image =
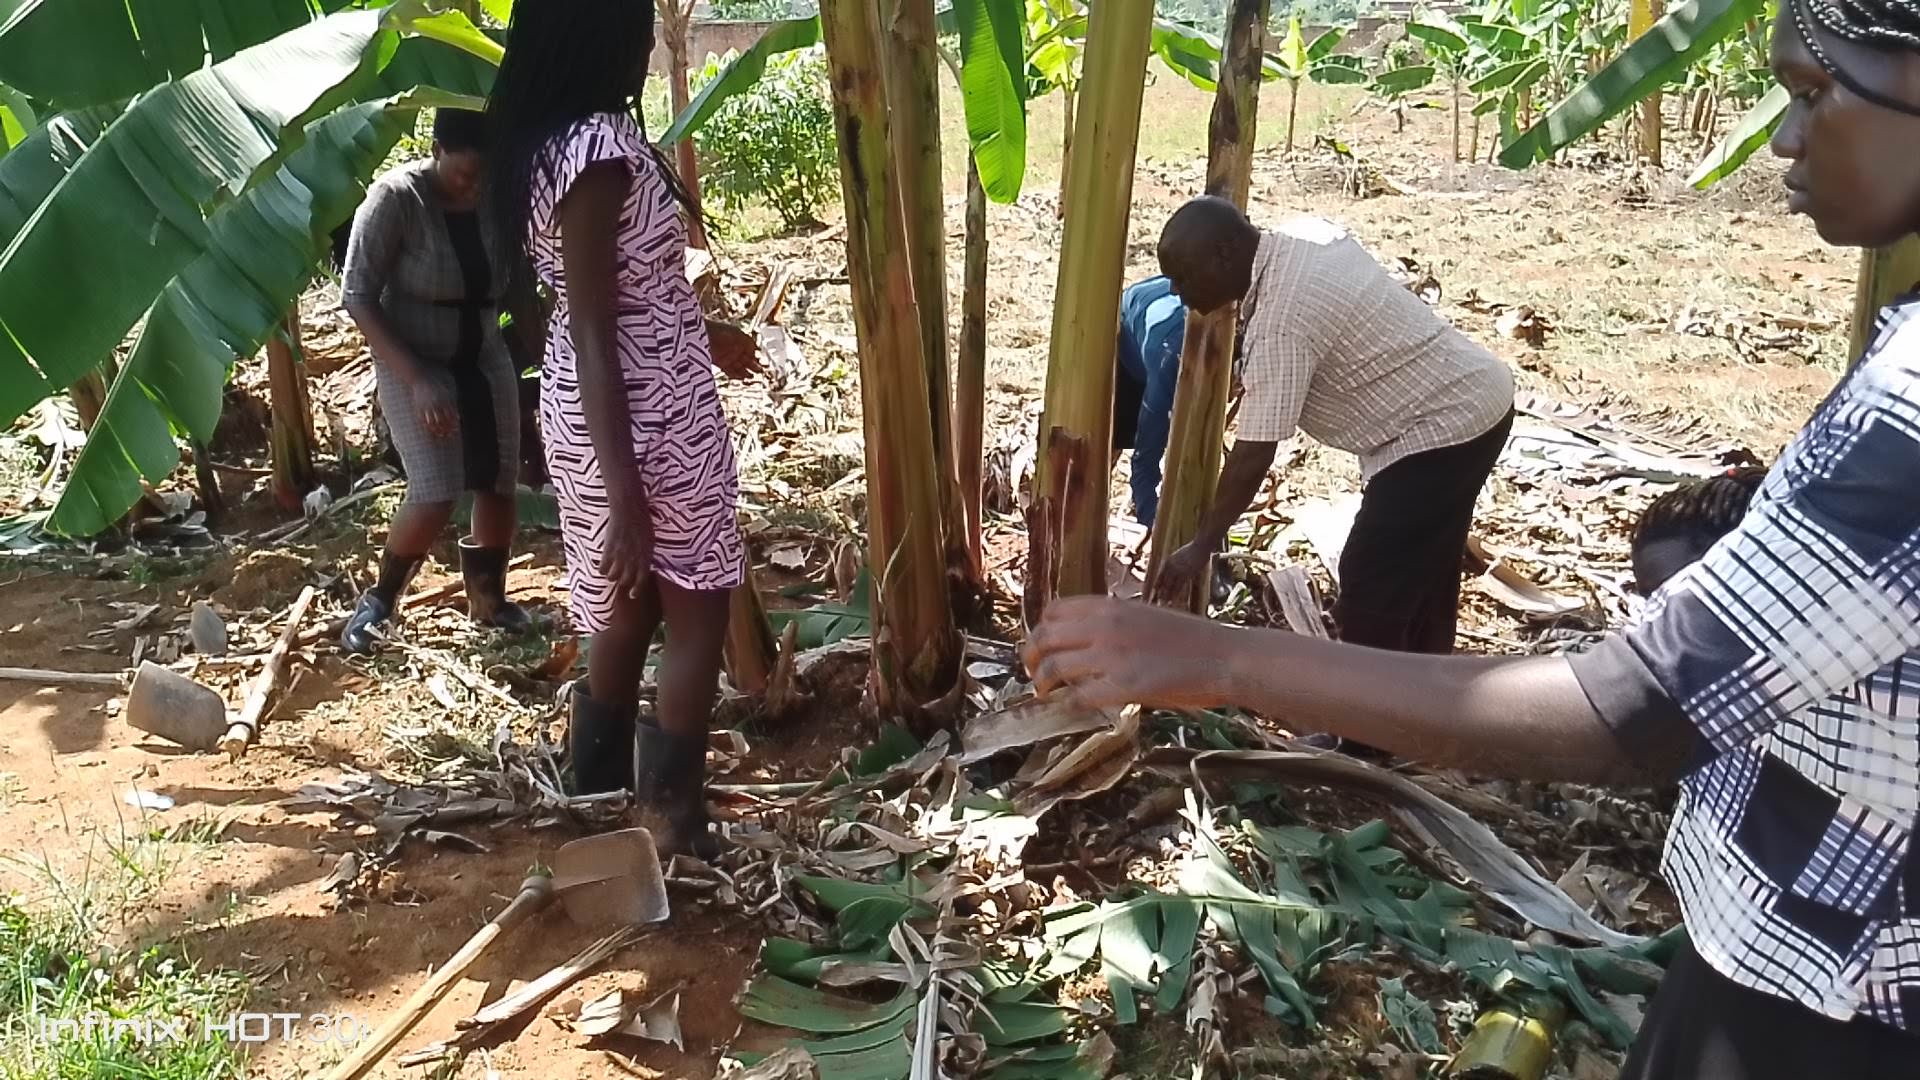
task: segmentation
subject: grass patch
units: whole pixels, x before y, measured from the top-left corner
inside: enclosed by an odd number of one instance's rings
[[[221,1022],[243,1005],[250,987],[239,973],[201,968],[167,945],[125,950],[108,944],[99,915],[102,906],[88,899],[51,908],[29,908],[13,897],[0,897],[0,1075],[12,1080],[76,1080],[101,1076],[142,1080],[221,1080],[242,1075],[243,1056],[238,1046],[207,1030],[207,1021]]]

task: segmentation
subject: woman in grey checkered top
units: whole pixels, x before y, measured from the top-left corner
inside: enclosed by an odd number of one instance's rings
[[[407,476],[406,498],[390,528],[376,584],[363,594],[343,634],[343,645],[354,653],[369,652],[411,576],[446,525],[461,491],[473,492],[472,532],[459,546],[470,616],[478,623],[515,630],[526,627],[528,616],[505,597],[505,569],[516,524],[515,487],[520,427],[516,370],[499,323],[500,294],[509,277],[487,216],[477,213],[483,167],[484,116],[476,112],[443,108],[435,117],[432,156],[394,169],[372,185],[354,220],[343,275],[343,304],[368,341],[375,361],[379,402]]]

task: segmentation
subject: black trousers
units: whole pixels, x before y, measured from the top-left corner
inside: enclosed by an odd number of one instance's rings
[[[1723,977],[1685,944],[1669,966],[1620,1075],[1620,1080],[1910,1080],[1920,1074],[1920,1037],[1862,1017],[1843,1022],[1823,1016],[1796,1003],[1743,987]]]
[[[1453,651],[1461,580],[1461,566],[1476,500],[1504,446],[1515,416],[1511,411],[1490,430],[1468,442],[1410,455],[1370,479],[1339,562],[1340,589],[1333,613],[1341,641],[1395,651],[1444,654]]]

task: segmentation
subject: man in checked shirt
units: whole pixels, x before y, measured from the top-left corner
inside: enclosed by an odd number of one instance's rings
[[[1514,380],[1506,365],[1453,327],[1397,282],[1345,231],[1321,219],[1300,218],[1263,233],[1227,200],[1203,196],[1178,209],[1163,229],[1158,252],[1163,271],[1187,307],[1205,313],[1238,301],[1243,392],[1234,444],[1226,456],[1213,504],[1202,518],[1196,539],[1167,558],[1155,588],[1161,595],[1186,596],[1252,502],[1275,459],[1278,445],[1299,431],[1358,456],[1365,483],[1361,504],[1339,559],[1339,591],[1332,618],[1342,641],[1397,651],[1446,654],[1454,649],[1463,556],[1477,498],[1505,443],[1514,417]]]
[[[1437,657],[1390,653],[1272,631],[1229,627],[1149,605],[1088,597],[1055,600],[1025,650],[1037,687],[1094,703],[1194,707],[1240,704],[1442,766],[1517,777],[1626,783],[1679,777],[1682,792],[1662,867],[1681,906],[1691,942],[1674,957],[1621,1074],[1625,1080],[1912,1080],[1920,1075],[1920,860],[1912,836],[1920,808],[1920,295],[1908,295],[1880,311],[1871,344],[1770,470],[1737,527],[1656,591],[1638,621],[1586,653],[1568,657]],[[1782,0],[1772,48],[1773,71],[1791,97],[1771,145],[1788,161],[1788,203],[1834,245],[1880,247],[1920,229],[1920,0]]]

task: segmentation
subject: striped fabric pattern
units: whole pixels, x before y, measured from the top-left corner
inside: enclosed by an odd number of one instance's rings
[[[1627,747],[1653,745],[1652,729],[1690,731],[1694,754],[1663,863],[1697,950],[1719,973],[1744,986],[1791,1000],[1838,1020],[1866,1015],[1891,1026],[1920,1032],[1920,863],[1911,837],[1920,811],[1920,298],[1884,310],[1869,351],[1833,392],[1771,470],[1740,526],[1658,592],[1633,627],[1572,662],[1587,694]],[[1613,688],[1644,681],[1646,692],[1618,694]]]
[[[631,116],[598,113],[549,144],[537,171],[531,216],[534,269],[556,295],[543,372],[540,416],[548,463],[559,501],[572,620],[580,631],[592,633],[608,628],[616,601],[613,585],[599,570],[612,521],[604,468],[638,468],[654,538],[653,569],[663,580],[689,590],[729,590],[744,578],[745,554],[735,515],[738,496],[735,456],[713,376],[703,314],[683,270],[686,228],[660,165]],[[631,182],[618,229],[618,343],[635,453],[633,462],[608,463],[597,460],[586,423],[569,319],[557,208],[572,184],[589,165],[606,161],[625,162]]]

